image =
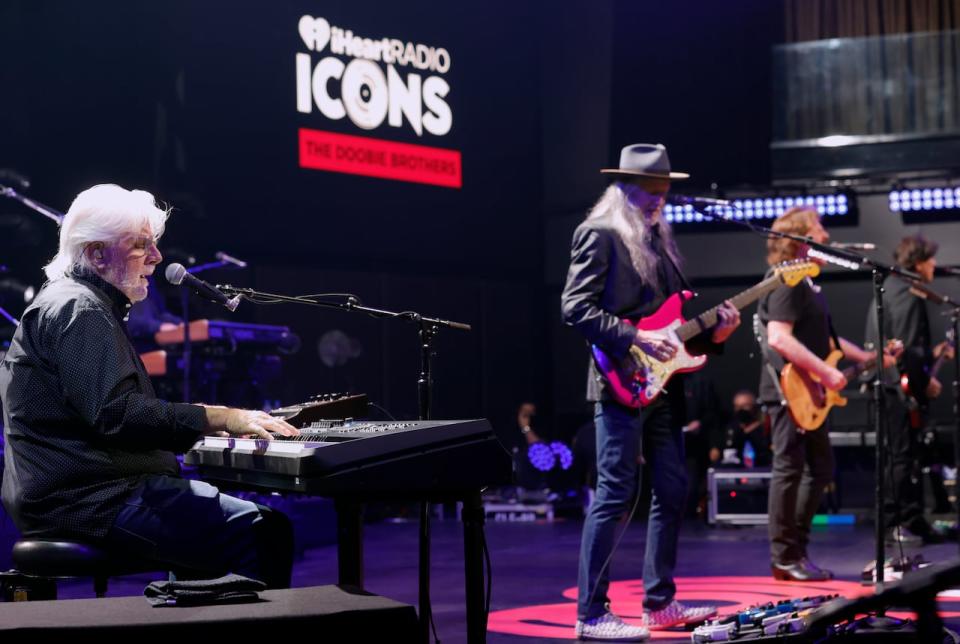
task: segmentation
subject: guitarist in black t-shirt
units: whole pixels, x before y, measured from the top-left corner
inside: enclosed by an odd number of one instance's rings
[[[797,427],[787,407],[778,406],[782,398],[776,373],[787,362],[813,376],[823,387],[835,391],[843,389],[847,383],[846,377],[837,369],[824,361],[832,349],[833,336],[827,304],[819,286],[808,279],[794,288],[782,286],[760,300],[758,314],[763,325],[765,363],[761,372],[760,398],[771,407],[773,460],[768,506],[772,572],[775,579],[794,581],[820,581],[832,578],[832,573],[818,567],[810,561],[807,549],[811,524],[825,487],[832,481],[834,462],[827,430],[805,431]],[[797,207],[787,211],[774,222],[771,230],[808,236],[819,243],[829,241],[829,235],[822,225],[817,211],[811,207]],[[808,247],[793,240],[782,238],[768,240],[767,263],[772,266],[787,260],[805,258]],[[859,362],[866,361],[873,355],[844,338],[835,338],[846,358]]]

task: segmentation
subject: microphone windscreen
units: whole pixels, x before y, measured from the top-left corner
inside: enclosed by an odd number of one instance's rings
[[[180,285],[182,282],[186,274],[186,268],[181,264],[177,263],[173,263],[168,265],[165,271],[165,276],[168,282],[174,285]]]

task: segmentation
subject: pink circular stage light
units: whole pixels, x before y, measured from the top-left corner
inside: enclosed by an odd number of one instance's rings
[[[677,578],[677,599],[685,603],[717,605],[721,615],[739,612],[753,605],[811,596],[836,594],[851,598],[871,593],[873,589],[851,581],[836,580],[816,583],[775,581],[771,577],[723,576]],[[492,612],[489,617],[488,631],[523,636],[544,638],[573,639],[573,629],[576,619],[576,587],[563,590],[562,596],[570,601],[557,603],[526,606]],[[613,611],[630,623],[641,624],[643,589],[642,580],[611,581],[609,593]],[[960,597],[940,596],[940,616],[947,619],[960,617]],[[690,632],[682,629],[662,631],[652,631],[652,639],[668,639],[690,641]],[[910,613],[892,612],[891,616],[905,618],[913,617]]]

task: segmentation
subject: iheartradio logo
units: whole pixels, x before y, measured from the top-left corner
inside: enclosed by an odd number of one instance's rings
[[[331,25],[325,18],[305,15],[298,21],[298,32],[303,44],[311,53],[296,53],[296,99],[298,112],[308,114],[315,108],[325,117],[332,120],[347,118],[360,129],[372,130],[386,123],[391,127],[401,128],[408,124],[419,137],[425,131],[435,136],[447,135],[452,126],[452,112],[445,99],[451,88],[442,75],[451,68],[451,56],[445,48],[384,37],[376,38],[361,37],[352,31]]]

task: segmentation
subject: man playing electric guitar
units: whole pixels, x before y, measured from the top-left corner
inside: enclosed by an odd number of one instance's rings
[[[782,286],[760,300],[758,314],[765,331],[764,364],[761,370],[760,397],[771,408],[773,459],[768,504],[771,569],[775,579],[794,581],[820,581],[832,578],[832,573],[813,564],[808,555],[809,529],[825,488],[832,480],[834,464],[827,428],[809,432],[799,429],[788,408],[779,405],[782,395],[778,387],[778,371],[787,362],[815,377],[823,387],[838,392],[848,383],[843,373],[823,360],[830,354],[832,334],[827,303],[819,287],[808,279],[794,288]],[[824,243],[830,239],[816,210],[810,207],[795,207],[778,217],[771,230],[808,236],[816,242]],[[767,264],[773,266],[785,261],[806,257],[808,247],[790,239],[773,238],[767,241]],[[840,337],[838,343],[846,358],[865,363],[873,354]]]
[[[674,570],[676,562],[679,525],[684,507],[687,483],[682,430],[685,403],[683,381],[677,376],[666,392],[641,411],[613,401],[606,382],[591,362],[586,399],[595,403],[598,465],[597,492],[584,523],[578,578],[578,611],[575,634],[580,639],[631,641],[646,639],[650,628],[666,628],[705,620],[716,612],[716,608],[684,606],[675,600]],[[663,145],[635,144],[622,149],[619,168],[603,171],[615,179],[574,233],[569,271],[561,302],[564,322],[576,328],[591,343],[617,359],[627,355],[632,345],[658,361],[670,361],[677,353],[680,345],[664,333],[640,329],[626,321],[651,315],[671,294],[681,291],[686,283],[679,270],[679,255],[668,224],[660,216],[671,181],[689,177],[672,171]],[[616,527],[635,495],[642,434],[645,460],[652,467],[652,491],[643,574],[645,588],[643,626],[629,625],[608,610],[609,567]],[[717,350],[739,324],[739,312],[727,303],[718,309],[716,324],[686,343],[686,350],[700,353]]]
[[[885,495],[885,524],[890,528],[889,539],[912,545],[941,539],[924,516],[919,460],[920,450],[919,427],[913,427],[928,403],[942,393],[942,385],[930,368],[940,355],[948,359],[953,351],[946,341],[933,347],[927,301],[915,290],[933,281],[938,244],[918,235],[903,238],[893,254],[897,265],[920,275],[923,283],[915,287],[907,281],[891,276],[884,283],[884,321],[885,335],[902,338],[905,348],[899,364],[899,372],[891,369],[887,381],[896,382],[902,374],[908,385],[908,402],[918,407],[913,414],[901,404],[899,395],[887,395],[887,405],[891,412],[887,432],[892,477],[883,477],[889,488]],[[875,342],[877,334],[874,308],[872,304],[867,316],[866,337]]]

